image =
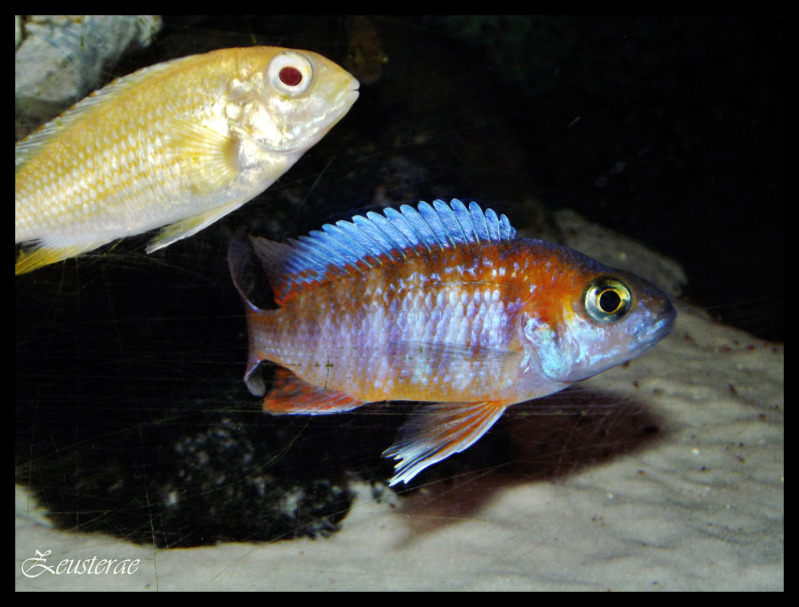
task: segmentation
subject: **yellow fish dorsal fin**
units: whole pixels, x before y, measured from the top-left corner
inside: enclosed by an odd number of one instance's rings
[[[468,448],[481,438],[502,415],[507,405],[501,402],[473,402],[471,403],[441,403],[420,406],[417,413],[400,428],[397,441],[383,453],[383,457],[390,457],[400,462],[395,465],[395,474],[388,485],[392,486],[402,482],[407,483],[420,472],[430,466]]]
[[[182,64],[196,59],[194,55],[165,62],[144,68],[133,73],[116,79],[101,89],[95,91],[85,98],[81,100],[65,112],[42,126],[37,130],[15,145],[15,170],[18,170],[49,145],[52,139],[60,135],[66,130],[73,128],[97,110],[130,92],[145,80],[158,78],[160,74],[164,74],[174,69],[182,69]]]
[[[516,232],[505,215],[498,216],[492,209],[483,211],[477,203],[471,202],[467,208],[460,200],[454,199],[448,204],[438,199],[431,204],[420,202],[416,209],[406,204],[398,210],[387,208],[383,214],[368,212],[365,217],[356,214],[351,221],[339,221],[334,225],[328,224],[297,239],[289,239],[288,244],[277,243],[261,238],[252,238],[255,250],[267,273],[274,292],[275,300],[280,306],[299,293],[338,276],[352,275],[388,262],[398,262],[433,250],[467,244],[496,242],[515,238]]]

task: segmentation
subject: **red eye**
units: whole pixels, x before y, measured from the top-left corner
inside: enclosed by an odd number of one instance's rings
[[[279,78],[281,82],[287,86],[293,87],[299,85],[302,81],[303,77],[301,71],[293,67],[285,66],[279,72]]]
[[[313,65],[309,58],[300,53],[294,51],[284,50],[276,55],[270,62],[266,74],[267,83],[281,95],[287,98],[294,98],[304,94],[312,85],[314,76]]]

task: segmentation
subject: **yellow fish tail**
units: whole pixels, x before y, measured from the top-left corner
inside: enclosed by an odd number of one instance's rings
[[[73,257],[91,250],[99,246],[104,243],[91,243],[87,244],[79,243],[61,247],[51,247],[46,245],[26,251],[22,251],[16,261],[15,266],[15,275],[19,275],[30,272],[47,265],[61,261],[68,258]]]

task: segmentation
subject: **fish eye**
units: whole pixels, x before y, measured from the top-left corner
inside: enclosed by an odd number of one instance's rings
[[[587,313],[594,320],[600,322],[614,322],[624,317],[631,305],[632,297],[630,290],[623,282],[611,277],[600,277],[591,282],[585,292],[584,299],[584,305]]]
[[[305,92],[311,85],[313,78],[313,70],[310,60],[301,54],[294,52],[282,52],[271,61],[267,73],[268,82],[279,92],[289,96],[296,96]]]

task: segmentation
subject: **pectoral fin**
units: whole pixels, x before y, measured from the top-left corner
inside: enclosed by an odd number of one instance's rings
[[[187,120],[175,118],[170,120],[168,125],[169,149],[180,161],[181,170],[189,177],[190,187],[200,195],[223,188],[236,179],[239,171],[236,158],[238,140],[229,133],[221,133],[207,126]]]
[[[168,148],[180,161],[180,168],[194,194],[201,198],[223,190],[231,185],[239,174],[236,158],[237,140],[228,134],[221,133],[207,126],[176,118],[169,121],[168,130]],[[161,249],[198,232],[244,204],[249,198],[233,200],[164,227],[147,247],[148,254]]]
[[[400,428],[397,441],[383,453],[383,457],[391,457],[399,462],[395,467],[395,474],[388,485],[392,486],[402,482],[407,483],[420,472],[429,466],[445,459],[451,455],[462,451],[474,444],[499,418],[507,406],[500,402],[478,402],[476,403],[442,403],[421,406],[418,412]]]
[[[317,415],[338,413],[348,411],[358,407],[365,403],[341,392],[314,386],[306,382],[287,369],[282,367],[276,370],[274,386],[264,399],[263,404],[264,410],[272,414],[296,414]]]

